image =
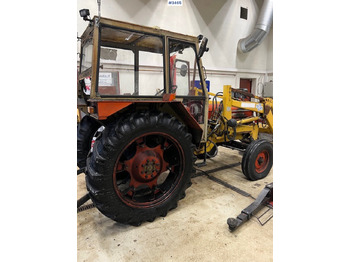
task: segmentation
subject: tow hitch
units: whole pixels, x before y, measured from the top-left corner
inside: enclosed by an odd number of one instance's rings
[[[255,213],[262,207],[268,205],[274,206],[273,205],[273,183],[269,183],[271,184],[266,185],[264,189],[261,192],[256,200],[251,204],[240,212],[242,213],[236,217],[238,218],[228,218],[227,221],[229,228],[232,231],[236,230],[237,228],[245,222],[249,220],[253,215]],[[265,223],[269,220],[271,219],[269,218]]]

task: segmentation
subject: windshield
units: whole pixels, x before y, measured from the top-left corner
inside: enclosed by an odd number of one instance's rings
[[[155,96],[159,91],[164,89],[164,73],[163,38],[158,36],[144,34],[144,33],[130,31],[123,29],[112,28],[106,27],[101,29],[101,39],[99,67],[98,93],[101,97],[106,96]]]

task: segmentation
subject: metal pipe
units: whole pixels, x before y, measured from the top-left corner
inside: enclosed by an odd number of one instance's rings
[[[101,0],[97,0],[98,8],[98,16],[100,20],[101,14]]]
[[[82,197],[79,199],[78,198],[77,204],[77,208],[78,208],[89,200],[90,198],[89,194],[88,193]]]
[[[273,19],[273,0],[264,0],[257,22],[254,29],[250,35],[246,37],[239,40],[238,44],[238,48],[240,52],[245,53],[249,52],[253,49],[260,45],[267,35],[271,27]]]
[[[239,121],[237,121],[237,125],[240,125],[248,123],[259,120],[261,118],[259,117],[249,117],[251,118],[246,118]]]

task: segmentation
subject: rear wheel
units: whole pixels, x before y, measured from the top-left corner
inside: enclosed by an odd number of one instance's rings
[[[152,221],[158,216],[165,216],[169,210],[175,208],[179,199],[185,196],[185,191],[191,184],[190,179],[193,172],[193,163],[195,159],[193,153],[194,147],[191,134],[187,133],[185,126],[169,115],[161,113],[134,113],[127,116],[123,116],[114,123],[106,127],[100,138],[95,141],[92,155],[88,157],[86,182],[91,199],[102,213],[115,221],[134,225],[138,225],[145,221]]]
[[[255,140],[250,143],[245,152],[242,159],[242,170],[244,174],[248,179],[253,180],[258,180],[263,178],[267,176],[271,169],[273,162],[273,147],[271,143],[265,140]]]

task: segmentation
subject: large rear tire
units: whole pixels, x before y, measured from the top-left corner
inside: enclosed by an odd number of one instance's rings
[[[243,174],[250,180],[255,181],[266,177],[269,173],[273,164],[273,147],[271,143],[263,139],[258,139],[260,140],[255,140],[250,143],[245,152],[243,156],[241,165]]]
[[[163,113],[136,113],[122,116],[114,123],[107,126],[100,137],[95,142],[92,153],[87,161],[86,184],[90,197],[100,212],[117,222],[134,225],[138,225],[145,221],[152,221],[159,216],[166,216],[168,211],[176,207],[179,200],[185,196],[185,191],[191,184],[190,179],[194,170],[193,166],[195,159],[193,152],[192,136],[186,131],[186,127],[175,118]]]

